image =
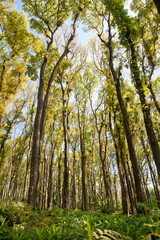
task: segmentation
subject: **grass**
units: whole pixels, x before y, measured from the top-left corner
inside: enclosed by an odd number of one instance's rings
[[[97,212],[86,212],[69,210],[65,210],[57,208],[53,208],[52,210],[41,211],[38,209],[33,211],[28,204],[11,202],[1,204],[0,209],[0,239],[7,240],[34,240],[71,239],[78,240],[83,239],[85,240],[100,239],[119,240],[117,239],[140,240],[156,240],[160,239],[160,216],[159,211],[152,211],[148,214],[127,216],[116,213],[112,214],[108,214]]]

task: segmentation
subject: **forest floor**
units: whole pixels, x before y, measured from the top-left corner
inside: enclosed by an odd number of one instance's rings
[[[83,212],[79,210],[76,211],[72,210],[65,210],[57,208],[56,207],[51,210],[40,211],[39,209],[33,210],[29,205],[19,202],[20,203],[11,202],[9,203],[1,203],[0,208],[0,239],[5,240],[41,240],[64,239],[71,239],[76,240],[84,239],[89,240],[96,239],[119,240],[117,239],[140,240],[147,240],[160,239],[160,210],[150,210],[149,214],[134,215],[126,216],[128,215],[123,215],[117,212],[110,214],[98,212]]]

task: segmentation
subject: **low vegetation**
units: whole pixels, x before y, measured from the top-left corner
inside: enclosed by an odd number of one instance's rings
[[[128,215],[123,215],[118,212],[110,214],[98,212],[83,212],[79,210],[76,211],[72,210],[64,210],[56,207],[51,210],[42,211],[38,208],[34,210],[28,205],[20,202],[17,203],[13,202],[8,203],[2,203],[0,207],[0,239],[7,240],[27,240],[32,239],[36,240],[67,239],[72,239],[76,240],[84,239],[88,240],[97,239],[101,239],[116,240],[120,239],[137,240],[145,240],[160,239],[160,214],[159,210],[151,209],[147,209],[148,205],[143,205],[147,211],[146,214],[126,216]],[[140,203],[138,207],[143,207]]]

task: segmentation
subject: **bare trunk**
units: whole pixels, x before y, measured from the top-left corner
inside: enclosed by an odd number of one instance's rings
[[[51,206],[52,193],[53,179],[52,180],[53,176],[53,168],[54,154],[55,149],[52,149],[51,162],[50,160],[49,171],[48,185],[48,189],[47,193],[48,191],[47,196],[48,194],[47,201],[47,208],[50,208]]]
[[[63,192],[62,207],[65,209],[69,209],[69,145],[68,130],[67,121],[68,123],[67,117],[68,119],[68,114],[67,110],[65,110],[63,110],[63,122],[64,138],[64,169],[64,173],[63,178],[64,176],[63,183]],[[63,100],[63,105],[64,109],[66,108],[65,104],[64,103],[65,100]]]
[[[74,38],[75,34],[75,25],[79,15],[79,13],[77,13],[74,20],[73,27],[73,32],[68,40],[66,45],[62,54],[58,60],[50,76],[46,92],[44,99],[43,100],[44,81],[44,77],[47,61],[48,55],[49,57],[49,52],[53,42],[53,34],[55,33],[52,33],[51,40],[48,44],[46,54],[43,61],[41,68],[40,75],[40,80],[38,94],[38,98],[36,115],[34,125],[33,141],[32,150],[31,164],[30,177],[29,193],[28,198],[28,203],[32,204],[34,206],[36,205],[37,193],[37,189],[39,178],[39,167],[41,159],[41,142],[45,124],[46,118],[46,114],[50,92],[51,86],[57,72],[57,70],[62,61],[68,52],[70,43],[71,43]],[[67,177],[67,172],[66,175]]]
[[[83,211],[87,211],[88,210],[87,197],[86,181],[86,177],[85,168],[86,163],[85,146],[85,136],[84,136],[85,134],[84,129],[85,125],[84,118],[82,121],[80,118],[79,108],[78,110],[78,120],[80,135],[80,142],[81,156],[82,166],[81,164],[82,174],[82,209]]]
[[[118,77],[114,68],[113,61],[113,60],[112,39],[110,21],[110,19],[108,19],[108,43],[103,40],[99,34],[99,36],[102,42],[108,47],[109,51],[109,65],[114,81],[115,84],[118,101],[120,106],[123,117],[123,122],[124,128],[126,135],[129,152],[132,165],[132,166],[134,177],[136,187],[137,201],[142,202],[146,201],[145,200],[144,192],[140,175],[139,170],[138,164],[134,147],[133,143],[132,138],[129,121],[128,114],[122,97],[120,85],[120,69],[119,71],[119,75]]]
[[[86,176],[85,169],[86,159],[85,152],[84,139],[82,139],[82,136],[80,136],[81,140],[80,139],[81,151],[82,167],[82,209],[83,211],[87,211],[88,210],[87,201],[87,197],[86,182]],[[80,135],[82,134],[81,132]]]
[[[73,150],[73,169],[72,184],[72,208],[75,210],[77,208],[76,189],[76,144]]]
[[[61,160],[62,156],[60,153],[60,156],[58,158],[58,174],[57,189],[57,205],[60,209],[61,205]]]
[[[158,184],[156,179],[155,174],[152,167],[149,157],[149,153],[146,148],[144,141],[143,136],[140,137],[141,141],[144,151],[148,164],[150,172],[152,182],[156,198],[158,202],[157,202],[159,209],[160,207],[160,201],[159,203],[160,199],[160,195],[158,187]]]
[[[29,203],[34,206],[36,205],[37,197],[38,184],[39,174],[39,167],[40,163],[39,161],[40,155],[39,157],[40,149],[40,126],[42,113],[43,105],[43,96],[44,82],[44,78],[45,70],[47,62],[47,57],[45,56],[41,67],[40,74],[40,81],[39,85],[38,94],[37,106],[36,115],[34,123],[33,141],[32,146],[31,164],[30,173],[30,180],[28,198],[28,203]]]
[[[147,134],[152,152],[153,156],[157,169],[158,176],[160,182],[160,150],[159,146],[154,130],[152,120],[151,121],[150,107],[147,103],[145,93],[143,87],[142,82],[140,78],[140,73],[137,61],[135,46],[133,42],[129,36],[128,41],[129,45],[130,43],[131,57],[132,60],[131,65],[131,70],[133,74],[136,88],[138,92],[140,99],[142,109],[144,120],[145,125]]]
[[[123,210],[123,214],[128,214],[129,212],[128,203],[127,198],[128,198],[126,189],[125,182],[123,174],[121,167],[120,155],[117,143],[116,142],[115,136],[113,130],[111,122],[111,113],[109,113],[109,125],[112,137],[113,140],[116,153],[116,160],[118,168],[119,175],[120,179],[121,188],[122,202]]]

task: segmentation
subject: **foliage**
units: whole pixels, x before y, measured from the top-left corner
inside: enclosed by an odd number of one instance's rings
[[[40,211],[39,209],[33,211],[30,206],[24,203],[18,202],[19,203],[12,202],[8,203],[3,203],[0,207],[0,219],[1,223],[0,230],[0,239],[6,239],[10,240],[15,239],[34,239],[38,240],[51,239],[90,239],[88,240],[97,239],[110,239],[114,240],[123,239],[134,240],[141,239],[152,239],[148,237],[155,236],[160,236],[160,225],[159,227],[160,220],[159,211],[155,212],[149,215],[136,215],[132,216],[122,215],[116,213],[111,215],[95,212],[87,212],[68,210],[63,210],[58,208],[54,208],[51,210]]]
[[[117,240],[121,240],[119,239],[123,240],[124,238],[123,236],[114,231],[110,230],[104,230],[104,232],[99,229],[98,228],[96,232],[98,233],[94,233],[95,239],[100,239],[111,240],[109,239],[113,240],[111,239]],[[128,237],[127,239],[129,239]]]

